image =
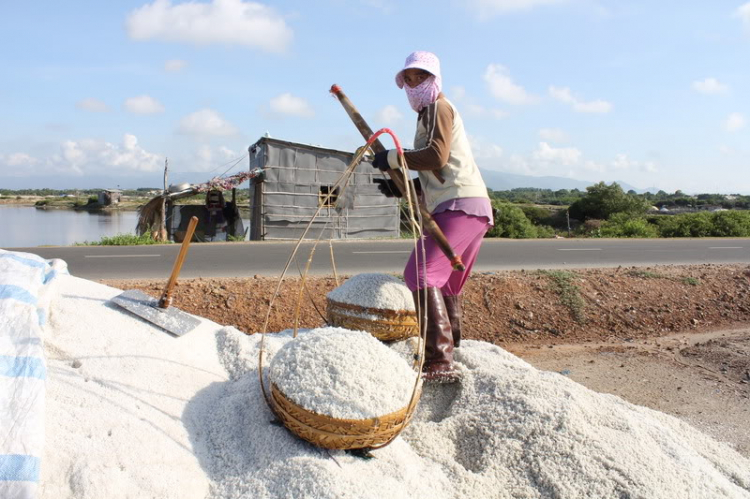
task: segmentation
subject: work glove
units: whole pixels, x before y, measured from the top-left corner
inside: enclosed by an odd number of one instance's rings
[[[380,178],[376,178],[372,181],[377,184],[379,192],[389,198],[398,197],[396,198],[401,198],[402,194],[396,186],[394,181],[390,179]]]
[[[372,166],[382,171],[386,171],[390,169],[390,165],[388,161],[388,150],[384,150],[375,154],[372,162]]]
[[[404,196],[396,186],[394,181],[390,179],[381,178],[377,178],[372,181],[378,185],[378,190],[384,195],[389,198],[394,197],[400,198]],[[415,189],[417,196],[421,196],[421,184],[420,179],[417,178],[413,180]]]

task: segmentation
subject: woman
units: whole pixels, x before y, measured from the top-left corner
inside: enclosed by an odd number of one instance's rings
[[[448,259],[428,234],[421,241],[426,254],[425,269],[422,264],[422,247],[412,253],[404,272],[405,282],[414,294],[415,303],[426,304],[426,354],[423,369],[423,378],[427,381],[452,382],[459,378],[453,364],[453,349],[461,344],[461,292],[478,254],[483,237],[493,223],[492,209],[486,187],[473,157],[460,115],[450,101],[441,93],[442,86],[439,59],[430,52],[418,51],[409,55],[404,66],[395,77],[397,87],[404,88],[412,109],[419,114],[413,149],[404,152],[407,168],[418,172],[417,191],[456,254],[460,255],[466,267],[464,271],[454,271]],[[383,171],[400,168],[396,149],[379,152],[374,158],[373,166]],[[380,183],[379,188],[386,196],[401,196],[391,181]]]

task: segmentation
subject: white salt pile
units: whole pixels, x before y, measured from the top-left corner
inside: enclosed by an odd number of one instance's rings
[[[394,276],[378,273],[363,273],[351,277],[341,285],[328,293],[327,297],[333,301],[365,307],[393,310],[401,310],[414,311],[415,309],[411,292],[403,282]]]
[[[407,406],[411,398],[417,375],[404,358],[368,333],[330,327],[325,327],[312,330],[287,343],[274,357],[270,367],[269,378],[282,392],[285,396],[299,406],[315,413],[341,419],[366,419],[393,413]]]
[[[112,304],[108,300],[123,291],[69,276],[60,278],[60,295],[52,304],[44,339],[48,371],[46,389],[45,451],[41,464],[41,497],[52,499],[71,498],[81,499],[122,498],[206,498],[210,495],[209,481],[193,448],[194,435],[184,412],[191,399],[214,383],[226,381],[227,375],[218,358],[215,337],[220,325],[205,321],[186,336],[175,338]]]
[[[323,451],[294,437],[276,423],[262,396],[258,379],[259,335],[247,336],[232,328],[221,328],[209,322],[177,339],[110,306],[106,301],[119,291],[75,278],[61,278],[59,303],[53,306],[45,343],[49,364],[45,453],[42,462],[41,492],[44,498],[156,497],[205,498],[389,498],[575,498],[598,497],[699,498],[750,498],[750,460],[674,418],[589,390],[558,374],[542,372],[500,349],[482,342],[465,341],[455,357],[466,368],[461,384],[426,386],[412,425],[390,445],[375,452],[376,459],[363,460],[338,451]],[[267,365],[292,336],[289,332],[266,336]]]

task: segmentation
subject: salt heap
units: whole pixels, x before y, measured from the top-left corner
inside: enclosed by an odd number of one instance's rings
[[[46,434],[40,489],[42,498],[158,497],[223,499],[330,498],[396,499],[645,497],[652,498],[750,498],[750,460],[673,417],[594,392],[558,374],[540,371],[502,349],[483,342],[465,341],[455,354],[466,370],[461,384],[426,386],[412,422],[389,446],[375,452],[376,459],[363,460],[339,451],[324,451],[296,438],[285,428],[272,423],[274,417],[264,401],[258,377],[259,334],[248,336],[230,327],[221,327],[208,321],[181,338],[174,338],[108,303],[119,291],[71,276],[61,277],[58,299],[45,332],[45,349],[48,360]],[[289,331],[265,336],[266,367],[289,341],[297,341]]]
[[[377,417],[399,411],[408,405],[417,377],[415,372],[397,352],[387,347],[368,333],[340,328],[326,327],[313,330],[286,344],[274,357],[270,367],[270,379],[286,397],[299,406],[315,413],[339,419],[354,419],[359,420]]]
[[[398,439],[375,453],[377,458],[366,462],[338,451],[322,451],[301,442],[269,423],[266,409],[252,402],[260,396],[255,365],[259,338],[242,336],[230,328],[221,331],[220,347],[233,353],[222,357],[233,381],[208,404],[223,418],[207,422],[206,444],[218,461],[212,497],[231,498],[250,496],[262,499],[284,497],[333,499],[342,497],[403,499],[428,497],[432,499],[485,498],[585,498],[591,497],[708,498],[750,498],[750,461],[676,418],[592,391],[559,374],[540,371],[494,345],[468,340],[455,352],[457,359],[467,370],[460,385],[426,385],[414,419]],[[288,332],[266,338],[271,355],[292,338]]]
[[[363,273],[351,277],[340,286],[328,293],[327,297],[331,300],[342,303],[364,307],[398,311],[400,310],[411,311],[415,310],[411,292],[402,281],[393,276],[379,273]]]

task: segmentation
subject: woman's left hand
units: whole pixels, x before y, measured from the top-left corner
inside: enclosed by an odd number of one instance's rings
[[[375,154],[372,164],[373,167],[385,172],[387,170],[391,169],[390,165],[388,161],[388,150],[384,150]]]

